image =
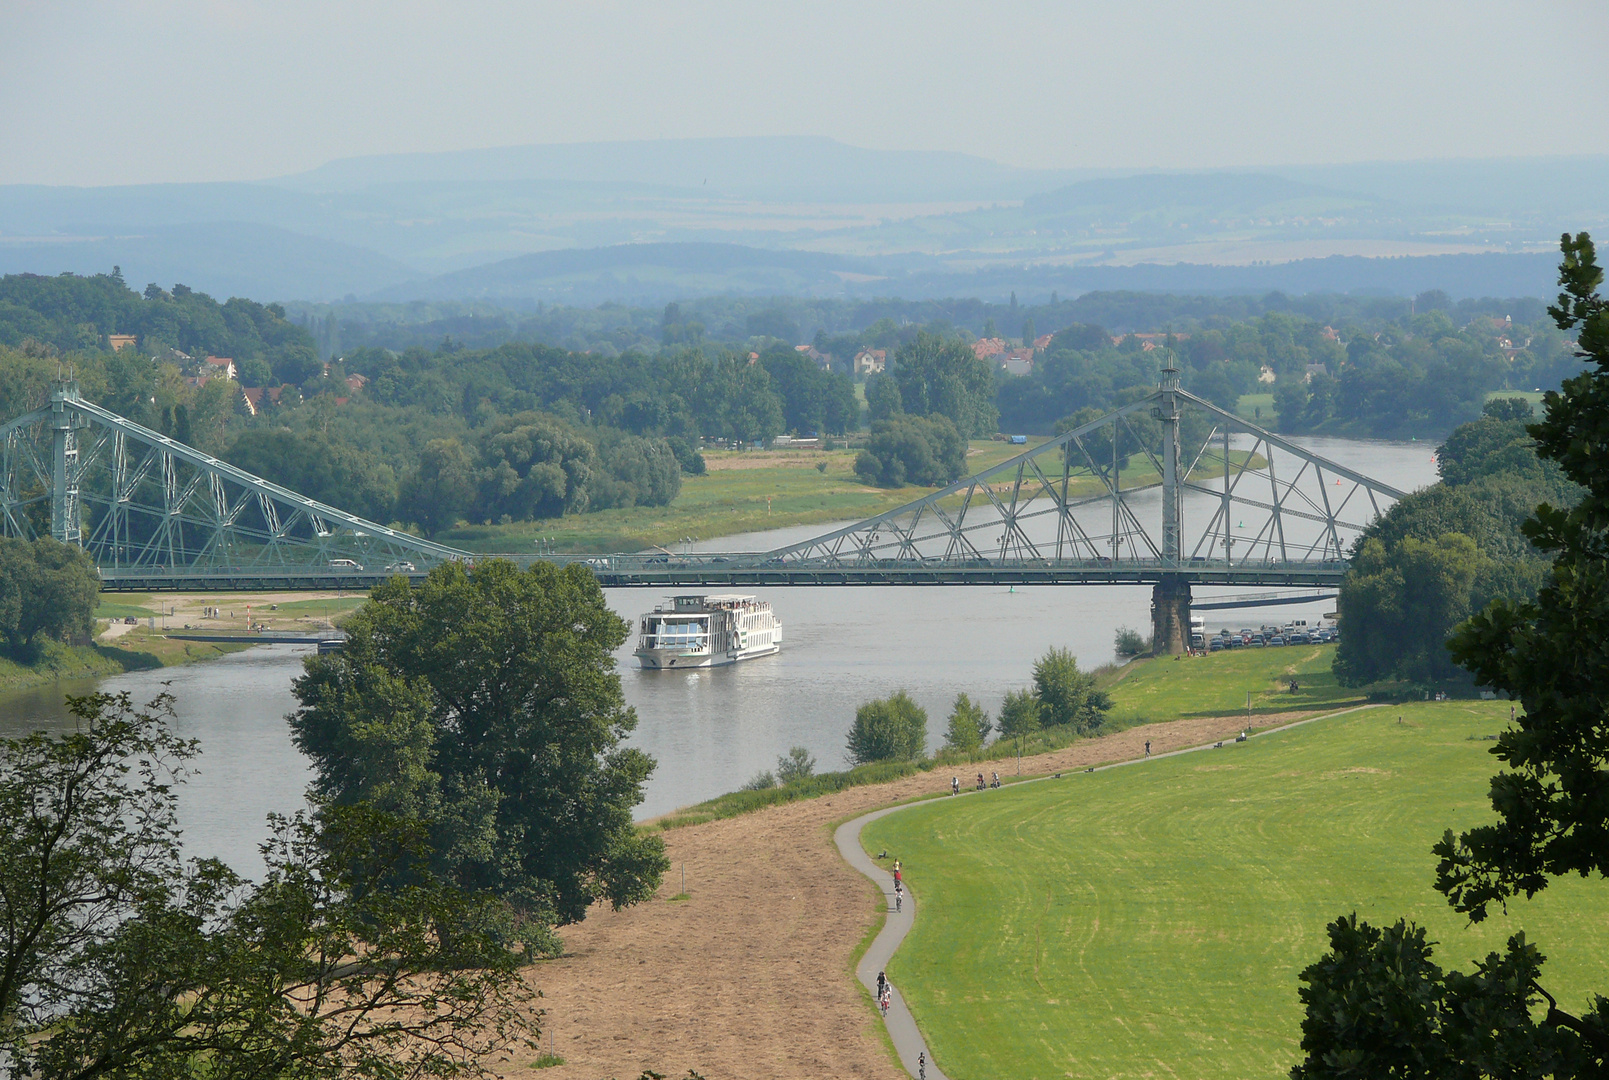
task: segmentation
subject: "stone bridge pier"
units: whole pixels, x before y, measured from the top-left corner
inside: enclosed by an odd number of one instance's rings
[[[1153,588],[1152,607],[1153,655],[1181,655],[1187,650],[1190,639],[1191,585],[1184,576],[1171,575],[1160,579]]]

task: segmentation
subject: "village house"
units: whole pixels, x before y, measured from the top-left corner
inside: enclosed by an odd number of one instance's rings
[[[811,345],[807,344],[795,346],[795,351],[813,362],[823,371],[830,371],[832,366],[833,358],[830,354],[822,352]]]
[[[998,356],[1000,369],[1005,374],[1018,376],[1031,374],[1033,367],[1035,351],[1032,347],[1010,349]]]
[[[1049,348],[1053,335],[1049,334],[1045,334],[1038,337],[1033,341],[1032,345],[1035,350],[1041,352]]]
[[[237,378],[237,371],[231,358],[208,355],[203,359],[202,375],[218,375],[233,380]]]
[[[854,357],[854,371],[856,375],[882,373],[886,367],[886,350],[880,349],[863,349]]]
[[[356,373],[348,376],[345,380],[345,385],[354,392],[361,391],[366,385],[369,380],[364,375]]]
[[[1004,339],[996,337],[982,338],[975,341],[972,346],[975,356],[979,359],[988,359],[999,356],[1007,350],[1008,346]]]
[[[108,341],[110,349],[114,352],[120,351],[124,348],[136,347],[136,335],[122,335],[114,334],[108,336]]]

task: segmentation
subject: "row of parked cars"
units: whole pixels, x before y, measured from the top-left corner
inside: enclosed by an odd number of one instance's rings
[[[1330,643],[1339,640],[1340,632],[1339,627],[1324,627],[1310,628],[1295,626],[1291,627],[1265,627],[1256,630],[1246,629],[1235,631],[1225,630],[1207,639],[1205,646],[1209,652],[1248,647],[1265,647]]]

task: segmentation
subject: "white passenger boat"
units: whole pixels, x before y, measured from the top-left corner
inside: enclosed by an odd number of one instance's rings
[[[783,627],[773,613],[769,603],[746,594],[676,595],[640,618],[640,638],[634,654],[644,669],[699,668],[719,666],[779,652]]]

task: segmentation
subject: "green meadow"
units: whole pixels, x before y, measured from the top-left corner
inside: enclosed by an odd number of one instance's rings
[[[1248,712],[1248,695],[1253,726],[1263,726],[1256,717],[1275,713],[1337,709],[1365,702],[1365,691],[1339,686],[1331,670],[1335,644],[1242,649],[1212,653],[1204,657],[1138,659],[1119,669],[1105,687],[1114,700],[1113,718],[1126,725],[1141,721],[1197,716],[1224,716]]]
[[[921,804],[868,825],[862,843],[898,855],[920,907],[916,925],[889,967],[944,1071],[953,1078],[1281,1078],[1299,1058],[1298,973],[1326,950],[1326,923],[1349,911],[1383,924],[1404,915],[1429,928],[1441,964],[1465,967],[1521,929],[1549,955],[1543,981],[1568,1010],[1585,1006],[1591,992],[1609,989],[1609,890],[1602,882],[1558,881],[1540,895],[1474,928],[1452,912],[1433,888],[1431,845],[1445,828],[1466,828],[1490,817],[1484,794],[1496,765],[1488,739],[1508,723],[1508,703],[1466,701],[1366,708],[1216,749]]]
[[[857,450],[817,451],[782,449],[755,451],[705,451],[708,473],[684,477],[680,494],[667,506],[610,509],[546,520],[495,525],[462,524],[435,537],[442,542],[477,552],[522,553],[548,549],[572,553],[630,552],[660,547],[673,549],[685,538],[702,540],[800,525],[859,520],[888,511],[933,493],[928,487],[879,488],[866,485],[853,473]],[[1000,464],[1047,441],[1034,436],[1026,446],[974,439],[965,462],[968,476]],[[1124,487],[1152,486],[1160,478],[1147,457],[1136,454],[1121,474]],[[1078,495],[1100,492],[1102,483],[1083,470],[1074,470],[1070,489]],[[1222,475],[1222,467],[1202,467],[1192,474],[1198,480]],[[1261,458],[1251,457],[1251,466],[1260,468]]]

